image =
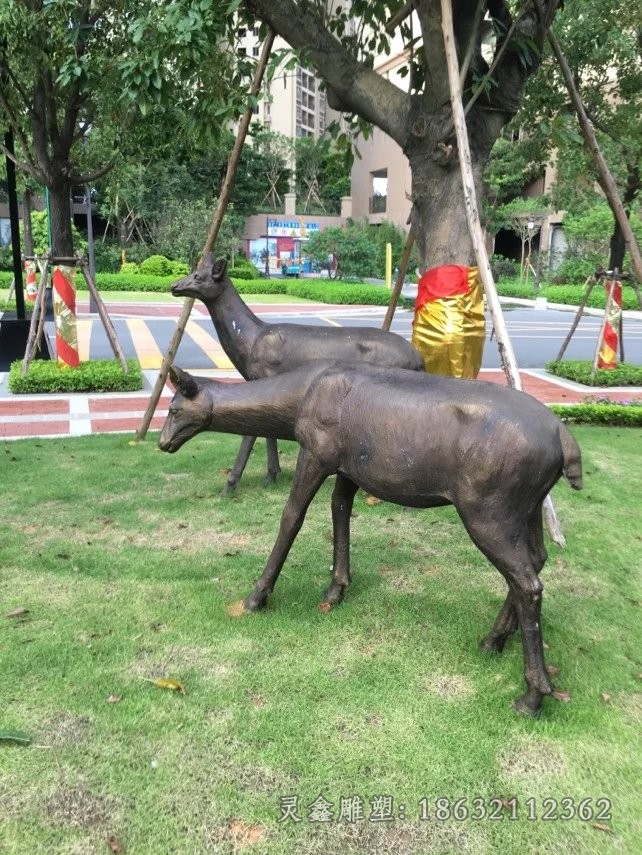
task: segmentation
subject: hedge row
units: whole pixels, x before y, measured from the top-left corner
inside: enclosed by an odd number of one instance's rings
[[[615,426],[642,427],[642,402],[632,403],[633,404],[601,403],[557,404],[549,406],[565,422]]]
[[[118,360],[97,360],[81,363],[78,368],[61,367],[57,361],[39,360],[32,361],[26,376],[21,376],[22,359],[13,362],[10,369],[8,385],[11,392],[21,394],[87,392],[137,391],[143,388],[143,378],[139,363],[133,359],[127,360],[128,374],[124,373]]]
[[[598,369],[593,373],[591,360],[568,360],[564,361],[553,361],[546,364],[546,370],[555,375],[584,385],[605,387],[620,386],[642,386],[642,366],[624,363],[613,369],[608,370]]]
[[[583,285],[546,285],[535,292],[531,285],[525,285],[516,280],[503,280],[497,283],[497,289],[500,296],[528,299],[533,299],[539,296],[544,297],[551,303],[577,306],[581,302],[584,291]],[[597,286],[592,289],[587,305],[592,308],[604,309],[606,301],[606,289],[601,286]],[[632,310],[641,309],[636,294],[631,286],[623,285],[622,302],[624,309]]]

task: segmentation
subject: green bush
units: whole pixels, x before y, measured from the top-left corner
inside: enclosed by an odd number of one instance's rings
[[[546,364],[546,370],[550,373],[578,383],[590,386],[642,386],[642,366],[623,363],[616,368],[610,370],[598,369],[593,373],[591,360],[568,360],[566,361],[552,361]]]
[[[97,274],[96,280],[98,288],[103,292],[116,291],[139,291],[163,293],[170,291],[172,285],[178,277],[172,276],[154,276],[128,272],[115,274]],[[80,278],[79,283],[81,288],[86,287]]]
[[[162,255],[151,255],[139,264],[139,273],[142,274],[156,276],[168,276],[173,275],[172,262],[166,257]]]
[[[497,290],[500,296],[533,299],[537,296],[545,297],[550,303],[578,306],[584,293],[583,285],[546,285],[536,291],[532,288],[532,282],[528,284],[521,283],[517,280],[505,280],[497,283]],[[606,301],[606,289],[602,286],[593,288],[587,305],[593,308],[604,309]],[[635,310],[640,308],[635,292],[630,286],[624,285],[622,292],[622,300],[623,308],[629,310]]]
[[[139,363],[135,359],[127,360],[128,374],[123,373],[119,360],[98,360],[81,363],[78,368],[61,367],[56,361],[36,360],[32,362],[25,377],[21,376],[21,360],[13,362],[10,369],[8,383],[10,391],[16,394],[87,392],[133,391],[143,389],[143,378]]]
[[[255,279],[257,272],[256,268],[240,267],[236,266],[228,269],[228,274],[231,278],[247,280],[251,280]]]
[[[5,312],[16,312],[17,310],[16,303],[15,299],[9,300],[0,300],[0,313]],[[33,311],[34,304],[30,302],[25,299],[25,311],[27,314]]]
[[[384,288],[375,286],[328,282],[327,280],[300,280],[296,282],[287,281],[287,293],[296,296],[302,297],[320,302],[331,303],[343,305],[372,305],[387,306],[390,299],[390,292]]]
[[[584,283],[589,276],[594,273],[596,268],[595,261],[591,259],[573,258],[566,258],[560,264],[555,271],[553,277],[553,282],[557,284],[578,283]]]
[[[119,271],[121,263],[121,258],[120,249],[116,243],[105,241],[94,241],[94,253],[95,267],[97,272],[115,273]]]
[[[286,280],[278,279],[255,279],[249,280],[238,279],[232,280],[237,290],[241,294],[283,294],[287,293],[287,284]]]
[[[139,265],[134,262],[126,262],[122,264],[119,271],[115,271],[123,274],[132,275],[138,275],[140,271]]]
[[[642,427],[642,402],[621,403],[611,402],[606,403],[600,402],[591,403],[587,402],[575,404],[560,404],[550,405],[550,409],[555,412],[558,417],[567,422],[606,425],[615,426]]]
[[[11,246],[4,247],[0,246],[0,271],[13,271],[13,256]]]
[[[0,287],[9,288],[13,280],[13,272],[11,271],[0,270]]]

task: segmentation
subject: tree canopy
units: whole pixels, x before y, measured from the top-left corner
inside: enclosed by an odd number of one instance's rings
[[[342,7],[317,0],[248,0],[243,4],[249,16],[266,22],[298,52],[302,62],[314,67],[326,83],[329,105],[347,115],[355,124],[375,124],[399,144],[410,163],[412,178],[412,219],[422,266],[454,262],[470,263],[475,259],[467,227],[450,100],[439,0],[418,0],[411,4],[357,0]],[[521,2],[453,0],[455,39],[461,73],[464,104],[469,106],[467,119],[477,191],[481,195],[481,176],[492,146],[502,129],[518,109],[523,85],[539,65],[542,46],[559,4],[557,0],[525,0]],[[406,91],[373,68],[376,55],[392,52],[392,34],[408,54]],[[402,9],[415,10],[409,17],[399,13]]]

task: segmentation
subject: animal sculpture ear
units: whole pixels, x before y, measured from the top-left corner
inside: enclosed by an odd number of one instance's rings
[[[220,280],[225,276],[227,269],[227,260],[223,258],[215,262],[212,268],[212,279],[216,281]]]
[[[170,378],[177,389],[188,399],[194,398],[198,393],[198,384],[194,377],[187,372],[181,369],[177,366],[171,365],[169,371]]]
[[[213,265],[213,257],[211,252],[209,252],[203,261],[203,263],[202,267],[205,269],[211,269]]]

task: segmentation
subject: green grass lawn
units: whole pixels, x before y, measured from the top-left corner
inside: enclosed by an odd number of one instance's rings
[[[120,843],[128,853],[259,853],[301,855],[316,853],[632,853],[642,851],[640,800],[641,643],[639,430],[575,427],[584,454],[585,490],[577,494],[561,483],[553,494],[569,545],[564,551],[551,545],[544,580],[543,628],[548,664],[560,670],[553,680],[571,702],[547,699],[540,720],[519,717],[509,705],[523,690],[521,645],[516,637],[499,657],[484,656],[476,646],[493,622],[504,595],[502,578],[473,547],[452,508],[418,511],[356,499],[353,523],[353,583],[341,607],[323,614],[318,607],[331,565],[330,482],[316,498],[265,613],[234,620],[224,608],[249,592],[272,545],[296,457],[296,445],[280,442],[283,474],[273,488],[260,488],[266,455],[261,442],[234,499],[219,495],[239,439],[211,434],[195,438],[174,456],[160,453],[153,437],[136,446],[125,436],[19,441],[0,445],[0,729],[28,732],[30,746],[0,741],[0,852],[105,853]],[[505,802],[491,819],[448,819],[444,802],[436,820],[436,798],[462,799],[475,817],[495,798]],[[611,818],[566,819],[572,802],[576,809],[583,799],[609,799]],[[310,806],[320,795],[332,806],[333,822],[314,822]],[[285,797],[296,797],[300,822],[280,821]],[[185,695],[154,686],[159,677],[184,683]],[[342,800],[353,821],[337,821]],[[383,796],[392,797],[393,820],[381,821],[389,806]],[[518,820],[510,820],[510,799],[517,798]],[[421,822],[421,799],[430,819]]]

